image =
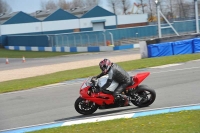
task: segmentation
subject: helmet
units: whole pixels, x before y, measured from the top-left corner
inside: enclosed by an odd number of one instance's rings
[[[99,65],[101,70],[102,70],[102,72],[106,74],[109,70],[112,65],[112,62],[108,59],[102,59],[104,60],[100,61]]]

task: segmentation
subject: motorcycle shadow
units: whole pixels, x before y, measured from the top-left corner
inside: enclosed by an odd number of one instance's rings
[[[88,115],[80,115],[66,118],[55,120],[55,122],[68,121],[79,120],[83,118],[93,118],[101,116],[102,117],[106,115],[106,116],[113,115],[117,115],[122,114],[133,113],[137,111],[133,111],[133,109],[135,110],[138,109],[142,109],[147,107],[141,107],[143,108],[130,106],[127,107],[121,107],[109,109],[100,109],[96,112],[94,114]],[[129,111],[131,112],[125,112],[125,111]],[[132,111],[131,111],[129,110],[132,110]]]

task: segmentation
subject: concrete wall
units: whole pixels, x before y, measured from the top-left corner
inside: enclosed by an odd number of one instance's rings
[[[130,15],[118,15],[117,17],[117,21],[118,25],[132,24],[137,23],[143,23],[148,21],[148,15],[146,14],[132,14]]]
[[[48,21],[42,22],[42,32],[52,32],[53,34],[53,31],[57,31],[66,30],[74,31],[75,29],[79,29],[79,19],[72,19],[70,20],[64,20],[52,21]]]
[[[1,25],[1,34],[4,35],[18,34],[29,33],[41,33],[42,29],[42,27],[41,22],[32,22],[34,23],[29,23],[15,24]]]

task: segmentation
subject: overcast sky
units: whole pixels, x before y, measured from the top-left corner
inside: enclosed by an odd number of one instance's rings
[[[31,13],[41,9],[41,1],[49,1],[47,0],[6,0],[6,1],[10,6],[11,7],[13,12],[20,11],[26,12],[27,13]],[[101,0],[103,1],[101,6],[102,6],[106,9],[108,10],[109,8],[107,5],[106,1],[105,0]],[[130,0],[133,2],[136,0]],[[70,0],[65,0],[68,1],[72,1]],[[54,0],[56,1],[58,0]]]

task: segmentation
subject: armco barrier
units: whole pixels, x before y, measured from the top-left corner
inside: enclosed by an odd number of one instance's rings
[[[5,49],[12,50],[31,51],[40,51],[57,52],[101,52],[106,51],[123,50],[128,49],[139,48],[139,45],[137,44],[126,44],[128,45],[116,46],[99,46],[83,47],[35,47],[19,46],[5,46]]]

